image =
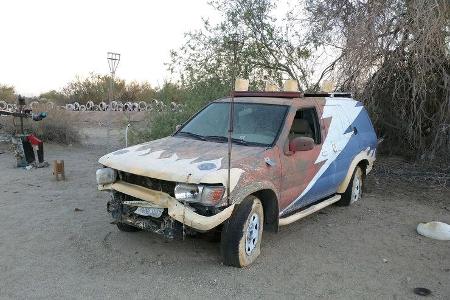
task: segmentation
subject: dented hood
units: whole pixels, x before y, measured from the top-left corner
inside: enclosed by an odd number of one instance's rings
[[[227,143],[221,143],[204,141],[181,137],[168,137],[161,139],[130,147],[107,154],[99,159],[99,163],[110,168],[148,177],[171,181],[193,183],[221,183],[226,185],[227,177]],[[252,167],[242,162],[251,156],[255,158],[262,157],[265,149],[261,147],[252,147],[233,144],[231,176],[231,187],[233,188],[237,183],[241,174]]]

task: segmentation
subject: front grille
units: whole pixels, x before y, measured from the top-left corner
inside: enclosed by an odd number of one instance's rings
[[[167,181],[153,178],[142,176],[130,173],[120,171],[119,174],[120,179],[125,182],[145,187],[146,188],[163,192],[168,194],[174,198],[174,191],[176,183],[171,181]]]

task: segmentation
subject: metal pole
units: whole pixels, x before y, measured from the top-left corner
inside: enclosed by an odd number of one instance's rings
[[[109,103],[108,108],[109,112],[107,126],[108,126],[107,130],[108,150],[111,150],[112,146],[111,137],[111,132],[110,134],[112,124],[112,120],[113,116],[112,111],[112,104],[114,97],[114,86],[115,72],[120,61],[120,54],[118,53],[108,52],[107,55],[108,64],[110,69],[111,75],[110,79],[109,96]]]
[[[25,97],[22,97],[20,94],[18,97],[17,104],[20,115],[20,130],[22,135],[24,135],[24,131],[23,114],[23,109],[25,105]]]
[[[232,148],[232,135],[234,128],[234,101],[235,79],[236,75],[237,53],[237,45],[238,41],[234,39],[231,41],[233,48],[233,64],[232,69],[231,92],[231,98],[229,116],[228,144],[228,163],[227,186],[227,204],[231,206],[231,200],[230,196],[231,190],[231,170]]]
[[[128,147],[128,132],[130,126],[131,126],[130,122],[129,124],[127,124],[125,131],[125,141],[126,145],[124,146]]]
[[[108,117],[107,128],[107,135],[108,151],[112,149],[111,135],[110,130],[111,132],[112,119],[113,115],[112,114],[112,101],[114,92],[113,89],[114,83],[113,85],[114,79],[114,72],[111,72],[110,80],[109,93]]]

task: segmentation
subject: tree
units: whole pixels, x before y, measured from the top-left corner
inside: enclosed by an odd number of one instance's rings
[[[206,19],[201,30],[186,33],[186,43],[179,50],[171,52],[171,61],[169,65],[169,71],[181,73],[181,83],[190,85],[209,80],[220,80],[226,82],[230,82],[233,64],[233,47],[229,42],[237,37],[239,41],[239,59],[237,67],[237,75],[244,78],[249,78],[251,83],[261,89],[266,78],[280,85],[283,78],[296,79],[304,89],[309,86],[312,69],[308,63],[311,53],[311,48],[302,40],[301,27],[291,13],[287,13],[282,20],[274,18],[276,6],[275,1],[269,0],[215,0],[210,3],[222,15],[222,21],[217,24],[213,24]]]
[[[63,105],[67,103],[69,101],[68,100],[67,96],[62,93],[55,90],[51,90],[51,91],[46,92],[39,95],[39,101],[49,101],[59,105]]]
[[[59,97],[62,95],[67,102],[77,102],[81,104],[84,104],[89,101],[93,101],[94,103],[98,103],[102,101],[107,102],[109,101],[109,94],[110,76],[91,73],[88,77],[83,79],[79,77],[77,77],[63,88],[61,93],[53,91],[43,94],[43,96],[52,97]],[[146,101],[148,102],[155,98],[158,98],[158,90],[152,88],[150,84],[146,82],[141,83],[134,81],[127,83],[124,79],[114,78],[114,99],[124,102],[133,102]]]
[[[336,52],[335,60],[325,70],[321,77],[331,76],[337,83],[338,89],[355,92],[366,104],[369,108],[380,134],[386,137],[385,146],[398,153],[418,155],[433,158],[438,152],[449,156],[450,90],[449,78],[450,70],[449,46],[450,16],[450,2],[443,0],[430,1],[422,0],[384,0],[380,1],[370,0],[307,0],[306,7],[309,14],[309,38],[312,43],[331,46]]]
[[[16,101],[16,97],[15,88],[12,86],[11,86],[0,84],[0,101],[5,101],[9,103],[13,103]]]
[[[109,82],[109,76],[105,75],[100,75],[92,73],[86,78],[84,79],[76,76],[75,80],[69,83],[63,88],[62,93],[68,98],[70,102],[77,102],[81,104],[86,104],[86,102],[91,101],[97,103],[108,100]],[[123,80],[116,79],[114,83],[115,95],[121,94],[125,84]]]

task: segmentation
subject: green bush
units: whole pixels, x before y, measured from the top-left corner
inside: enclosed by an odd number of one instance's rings
[[[207,81],[199,82],[192,86],[186,86],[182,87],[170,84],[170,92],[162,93],[162,96],[167,95],[168,99],[163,97],[162,100],[167,103],[171,101],[176,93],[179,102],[183,104],[183,108],[179,111],[166,110],[161,112],[149,112],[144,125],[139,128],[133,126],[129,133],[129,140],[130,144],[135,144],[164,137],[170,135],[175,131],[175,127],[184,123],[199,110],[209,102],[229,94],[229,86],[218,79],[211,79]]]

